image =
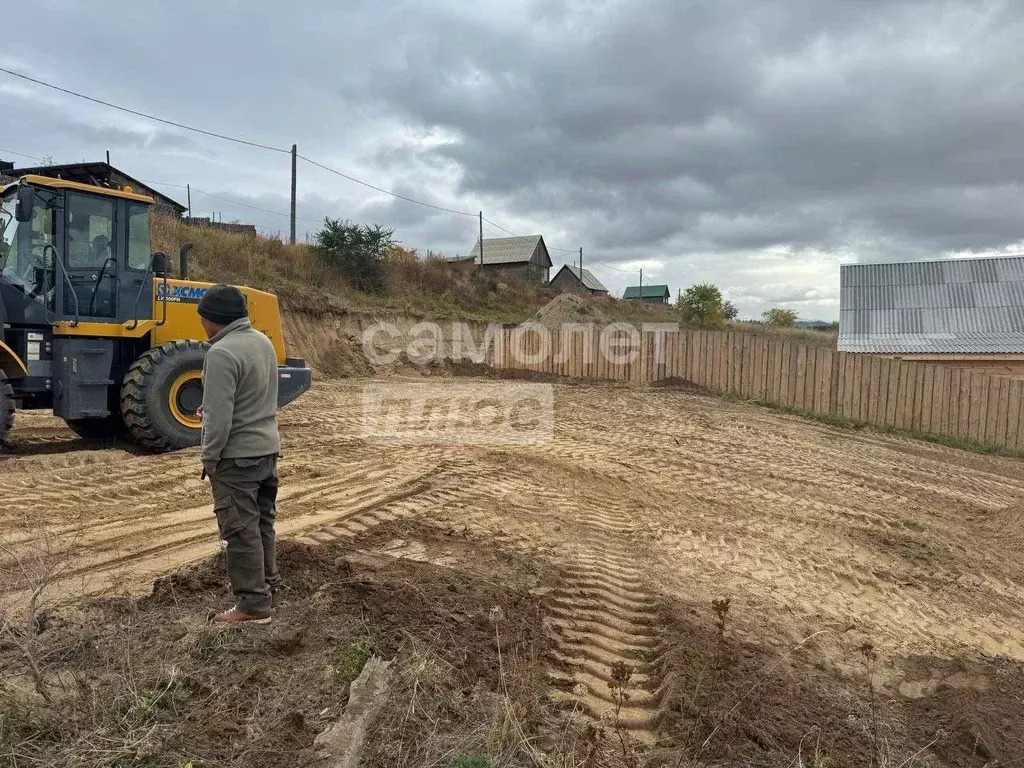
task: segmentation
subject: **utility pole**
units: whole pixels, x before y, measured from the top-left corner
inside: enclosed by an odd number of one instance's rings
[[[187,198],[188,216],[190,220],[192,219],[191,198],[190,188],[190,184],[187,184]]]
[[[292,246],[296,243],[296,198],[297,176],[297,145],[293,143],[291,151],[291,194],[290,217],[290,236],[289,241]]]
[[[640,268],[640,277],[639,294],[638,298],[641,302],[643,300],[642,291],[642,268]]]
[[[580,276],[582,281],[583,271],[583,249],[584,248],[580,247],[579,252],[579,258]]]
[[[483,223],[482,210],[479,213],[479,231],[480,253],[480,266],[483,267],[484,263],[483,229]]]

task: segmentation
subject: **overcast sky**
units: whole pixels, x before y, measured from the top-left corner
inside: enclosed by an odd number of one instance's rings
[[[483,215],[517,234],[543,234],[550,248],[584,249],[584,262],[616,294],[638,278],[676,288],[711,280],[750,317],[773,305],[792,306],[803,318],[837,319],[839,263],[929,258],[955,253],[1014,252],[1024,235],[1024,2],[940,2],[936,0],[585,0],[392,2],[308,0],[290,5],[265,0],[146,2],[35,0],[4,7],[0,66],[169,119],[287,149],[294,141],[303,154],[355,177],[417,199]],[[14,152],[66,162],[101,159],[108,149],[115,165],[184,202],[185,190],[156,184],[193,185],[193,211],[287,233],[288,217],[244,208],[202,194],[209,193],[287,215],[289,157],[163,126],[0,74],[0,158],[34,164]],[[300,238],[326,216],[390,225],[410,248],[467,254],[476,239],[477,220],[392,199],[300,162],[298,211]],[[574,255],[551,250],[556,268]],[[504,235],[488,226],[485,237]]]

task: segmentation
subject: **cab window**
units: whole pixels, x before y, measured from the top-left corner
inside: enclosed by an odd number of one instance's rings
[[[54,236],[54,194],[47,191],[37,191],[37,200],[31,222],[19,222],[15,220],[16,200],[13,192],[0,203],[0,275],[4,281],[49,308],[53,309],[54,289]]]
[[[115,259],[114,225],[115,207],[113,200],[77,193],[68,193],[67,198],[67,247],[66,260],[69,269],[82,269],[101,270],[109,260]],[[107,271],[111,271],[111,266],[116,270],[116,265],[109,265]]]
[[[137,203],[129,203],[128,208],[129,229],[128,244],[128,267],[133,270],[145,271],[150,267],[151,258],[149,206]]]

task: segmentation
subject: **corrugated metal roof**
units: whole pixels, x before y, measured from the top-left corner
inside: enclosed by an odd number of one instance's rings
[[[840,271],[840,329],[838,349],[846,352],[895,353],[1024,354],[1024,256],[863,265],[842,265]]]
[[[561,269],[568,269],[583,285],[586,289],[597,291],[608,292],[608,289],[586,268],[582,269],[582,277],[580,268],[566,264]]]
[[[665,285],[652,284],[654,285],[643,285],[641,295],[641,286],[630,286],[626,288],[623,297],[624,299],[643,298],[655,298],[670,297],[669,287]]]
[[[541,235],[488,239],[484,238],[484,264],[502,264],[523,263],[531,261],[538,246],[542,239]],[[479,240],[475,243],[470,257],[479,263],[480,256],[480,244]]]

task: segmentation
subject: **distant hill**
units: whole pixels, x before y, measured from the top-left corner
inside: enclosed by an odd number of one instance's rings
[[[819,320],[797,320],[796,327],[804,329],[830,329],[833,323]]]

